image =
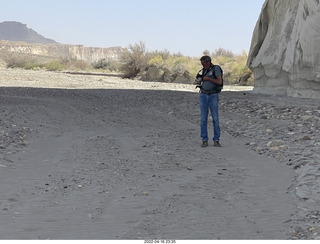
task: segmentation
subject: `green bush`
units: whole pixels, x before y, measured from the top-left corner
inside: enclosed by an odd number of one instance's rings
[[[46,70],[53,71],[59,71],[64,69],[64,65],[59,61],[58,60],[54,60],[54,61],[49,62],[44,65],[44,67]]]

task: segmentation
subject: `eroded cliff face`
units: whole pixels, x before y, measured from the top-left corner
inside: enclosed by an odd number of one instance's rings
[[[3,40],[0,40],[0,50],[8,52],[11,52],[34,55],[60,58],[63,57],[70,57],[89,62],[93,62],[98,61],[102,59],[110,59],[117,60],[120,56],[122,51],[121,47],[100,48],[96,47],[85,47],[81,45],[74,45],[52,44],[33,44],[22,42],[15,42]]]
[[[255,77],[255,86],[254,91],[259,93],[276,94],[314,98],[320,98],[320,0],[266,0],[264,4],[253,34],[247,65],[253,70]]]

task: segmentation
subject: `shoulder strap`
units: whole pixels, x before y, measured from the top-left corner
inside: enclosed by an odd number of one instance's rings
[[[215,73],[215,69],[216,65],[213,65],[213,75],[215,78],[216,80],[217,77]]]
[[[213,65],[213,74],[215,78],[217,78],[215,74],[215,67],[218,67],[220,69],[221,73],[221,77],[223,77],[223,72],[222,68],[218,65]]]

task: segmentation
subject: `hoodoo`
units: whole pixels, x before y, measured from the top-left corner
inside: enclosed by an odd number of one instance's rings
[[[320,0],[292,0],[288,1],[278,0],[266,0],[262,8],[261,13],[254,30],[247,63],[248,67],[253,70],[255,78],[255,84],[254,91],[258,93],[284,95],[299,97],[316,98],[320,98]]]

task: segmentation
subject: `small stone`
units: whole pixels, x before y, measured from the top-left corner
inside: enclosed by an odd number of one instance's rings
[[[301,119],[305,121],[309,120],[313,118],[313,116],[307,115],[303,115],[305,116],[301,116]]]
[[[311,140],[311,138],[309,136],[305,135],[301,138],[299,139],[302,141]]]
[[[272,151],[281,151],[287,149],[287,146],[283,145],[279,146],[271,147],[270,150]],[[281,156],[279,155],[278,159],[280,159]]]
[[[275,140],[273,141],[269,141],[267,144],[268,147],[277,147],[285,145],[283,144],[285,143],[281,140]]]
[[[19,145],[23,146],[27,146],[27,143],[23,141],[22,141],[18,143]]]
[[[252,147],[257,145],[257,143],[255,142],[250,142],[249,146],[250,145]]]

